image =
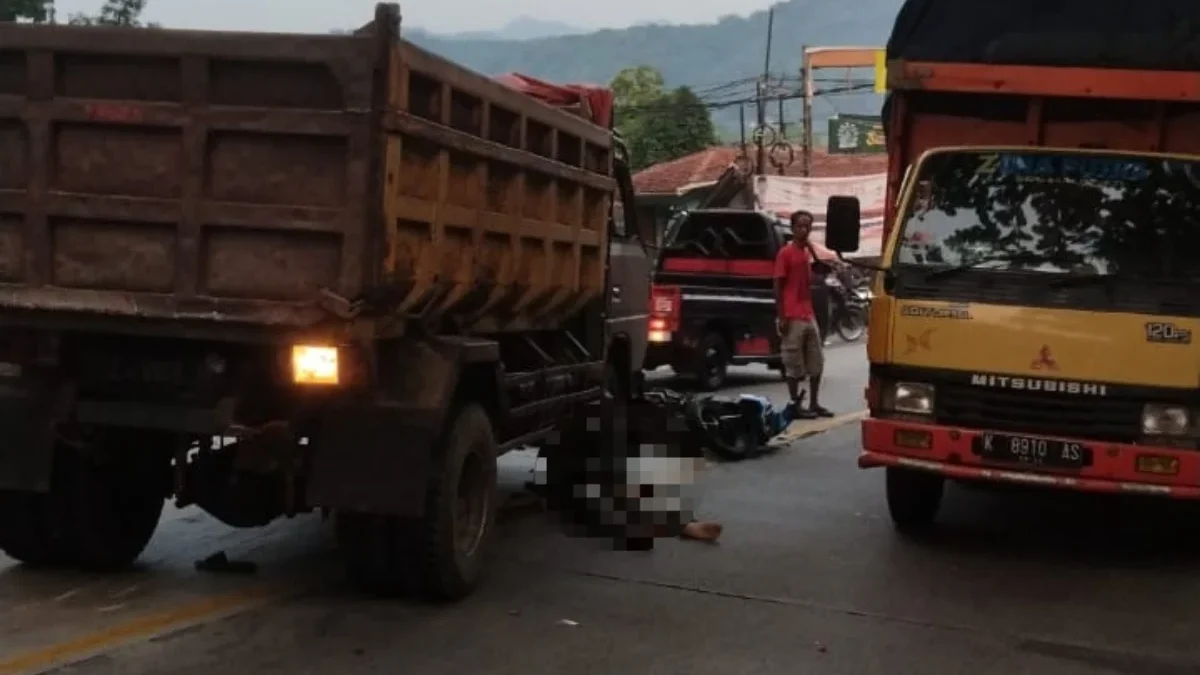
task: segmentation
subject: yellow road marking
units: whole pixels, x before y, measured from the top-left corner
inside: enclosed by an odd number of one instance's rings
[[[812,420],[800,420],[792,423],[785,432],[771,442],[772,446],[788,445],[796,441],[811,437],[863,419],[868,415],[868,410],[864,410],[840,415],[831,418]]]
[[[70,664],[98,654],[198,624],[235,615],[261,606],[287,595],[278,589],[260,589],[209,597],[168,610],[151,614],[55,644],[18,654],[14,657],[0,658],[0,675],[16,675],[20,673],[36,673]]]

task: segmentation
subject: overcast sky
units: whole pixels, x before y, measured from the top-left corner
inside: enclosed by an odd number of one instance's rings
[[[622,27],[637,23],[659,20],[681,23],[711,22],[726,14],[747,14],[771,6],[772,0],[408,0],[400,2],[405,22],[441,33],[495,29],[522,15],[557,21],[588,28]],[[371,18],[375,0],[148,0],[145,18],[168,27],[311,32],[326,32],[333,29],[358,27]],[[94,13],[103,0],[56,0],[60,18],[75,12]]]

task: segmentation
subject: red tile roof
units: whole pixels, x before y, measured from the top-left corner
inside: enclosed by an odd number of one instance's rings
[[[681,188],[688,185],[715,182],[737,159],[740,152],[738,147],[718,146],[677,159],[652,166],[634,174],[633,179],[635,191],[640,194],[674,194]],[[813,177],[839,177],[883,173],[886,169],[886,156],[882,154],[860,155],[830,155],[819,149],[813,151]],[[802,176],[802,149],[794,145],[795,161],[785,169],[785,176]],[[773,175],[778,172],[772,165],[767,169]]]

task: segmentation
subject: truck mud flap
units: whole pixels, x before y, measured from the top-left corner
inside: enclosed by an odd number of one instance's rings
[[[321,416],[310,468],[307,490],[309,505],[339,510],[405,517],[420,517],[424,512],[426,486],[445,420],[458,386],[461,368],[472,363],[492,363],[499,357],[494,342],[464,337],[404,341],[392,353],[394,378],[383,386],[379,399],[332,407]]]
[[[0,384],[0,490],[31,492],[45,492],[49,490],[54,453],[55,437],[54,425],[56,420],[63,418],[69,405],[69,394],[66,388],[55,382],[43,381]]]
[[[425,488],[440,424],[431,426],[429,410],[407,410],[384,404],[331,409],[322,420],[314,451],[308,487],[308,499],[314,505],[338,510],[409,517],[419,517],[424,511]]]

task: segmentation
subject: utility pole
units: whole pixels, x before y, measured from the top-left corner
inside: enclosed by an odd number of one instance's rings
[[[791,145],[787,135],[787,127],[785,119],[785,97],[782,93],[778,99],[778,116],[777,123],[781,142],[787,144],[789,151],[789,156],[791,156]],[[779,175],[785,175],[787,163],[779,162],[777,168]]]
[[[755,170],[755,175],[763,175],[765,163],[765,129],[766,119],[765,114],[764,83],[761,77],[756,84],[757,122],[754,136],[757,148]]]
[[[814,136],[812,113],[812,104],[814,95],[813,78],[813,69],[810,60],[809,48],[805,46],[803,50],[802,80],[803,86],[803,100],[802,123],[803,127],[802,156],[802,169],[804,177],[811,177]]]
[[[739,117],[740,139],[740,146],[743,153],[745,153],[747,144],[746,133],[746,108],[744,103],[739,106]]]
[[[766,137],[766,88],[770,73],[770,65],[774,18],[774,8],[769,9],[768,18],[767,34],[763,73],[757,84],[756,91],[757,115],[757,123],[758,127],[756,135],[757,146],[756,175],[765,175],[766,153],[765,143]]]

